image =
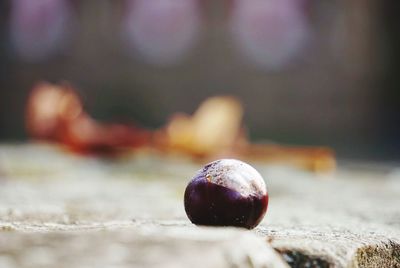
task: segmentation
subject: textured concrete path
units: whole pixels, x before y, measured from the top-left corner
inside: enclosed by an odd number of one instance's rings
[[[255,165],[266,181],[270,195],[270,203],[266,217],[258,227],[251,231],[232,228],[207,228],[193,226],[186,217],[183,207],[183,192],[191,176],[199,169],[201,165],[176,157],[165,158],[142,153],[115,160],[109,160],[72,155],[54,147],[41,145],[0,145],[0,267],[184,267],[400,267],[400,170],[374,168],[366,169],[341,166],[335,174],[321,176],[279,166]]]

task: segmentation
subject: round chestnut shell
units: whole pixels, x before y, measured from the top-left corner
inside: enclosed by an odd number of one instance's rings
[[[252,169],[249,171],[258,173],[256,178],[248,178],[247,181],[256,180],[263,180],[257,171],[247,164],[238,160],[228,159],[221,159],[213,162],[207,165],[195,175],[186,188],[184,198],[184,204],[186,213],[191,222],[197,225],[220,226],[229,226],[242,227],[251,229],[258,225],[263,218],[266,212],[268,204],[268,194],[264,182],[257,181],[256,187],[253,183],[251,188],[246,192],[240,191],[240,185],[236,183],[231,184],[226,180],[237,180],[237,176],[242,176],[248,173],[246,169]],[[219,175],[218,182],[212,180],[210,173],[210,169],[217,170]],[[245,172],[241,172],[231,173],[238,169]]]

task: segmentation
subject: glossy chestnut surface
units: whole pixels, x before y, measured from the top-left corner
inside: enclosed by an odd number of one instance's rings
[[[186,213],[192,223],[199,225],[220,226],[233,226],[251,229],[258,225],[263,218],[266,212],[268,204],[268,196],[266,187],[263,179],[259,173],[251,166],[238,160],[230,159],[221,159],[213,162],[207,165],[197,173],[188,185],[185,191],[184,202]]]

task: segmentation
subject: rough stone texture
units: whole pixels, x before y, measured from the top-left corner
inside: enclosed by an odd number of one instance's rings
[[[293,267],[400,267],[400,169],[373,167],[363,168],[340,165],[336,174],[324,175],[312,174],[280,166],[255,165],[266,181],[270,196],[270,204],[265,219],[254,231],[226,228],[202,228],[193,226],[186,217],[183,206],[183,193],[187,183],[201,165],[181,158],[156,156],[143,152],[116,160],[72,155],[54,147],[42,145],[0,145],[0,267],[207,267],[285,267],[287,263]]]
[[[119,231],[111,230],[104,232],[53,232],[20,234],[22,233],[7,233],[2,236],[3,240],[0,244],[0,267],[82,267],[166,267],[171,268],[189,266],[194,268],[201,267],[259,267],[288,268],[273,249],[253,234],[231,229],[219,230],[203,228],[194,230],[192,226],[183,231],[179,228],[169,228],[157,226],[142,228],[127,228]]]

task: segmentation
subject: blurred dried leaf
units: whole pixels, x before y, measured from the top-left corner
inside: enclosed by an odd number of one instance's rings
[[[70,149],[80,152],[95,153],[111,153],[122,148],[132,148],[144,145],[150,142],[150,132],[136,127],[119,124],[103,124],[98,122],[92,118],[84,111],[80,98],[72,87],[67,84],[58,85],[42,82],[35,86],[29,98],[27,106],[27,114],[26,123],[29,134],[36,139],[57,142],[65,145]]]
[[[272,144],[251,144],[247,137],[242,121],[243,113],[243,109],[240,102],[235,98],[228,96],[211,97],[201,104],[195,113],[191,116],[184,114],[175,114],[165,128],[155,134],[155,144],[163,150],[167,152],[181,152],[202,159],[210,160],[225,157],[234,157],[248,160],[272,163],[281,163],[295,166],[299,168],[315,172],[325,172],[334,170],[336,166],[336,162],[334,153],[331,149],[322,147],[298,147],[284,146]]]
[[[28,100],[26,115],[26,126],[30,135],[35,138],[54,141],[58,139],[60,132],[65,126],[67,124],[83,114],[82,104],[79,97],[75,92],[68,84],[56,85],[45,82],[40,82],[33,88]]]
[[[229,150],[234,146],[240,135],[241,124],[243,112],[242,106],[238,100],[232,97],[212,97],[203,102],[193,116],[182,114],[175,114],[165,128],[157,135],[159,141],[170,150],[176,150],[191,154],[198,156],[204,156],[216,154],[222,151]]]

